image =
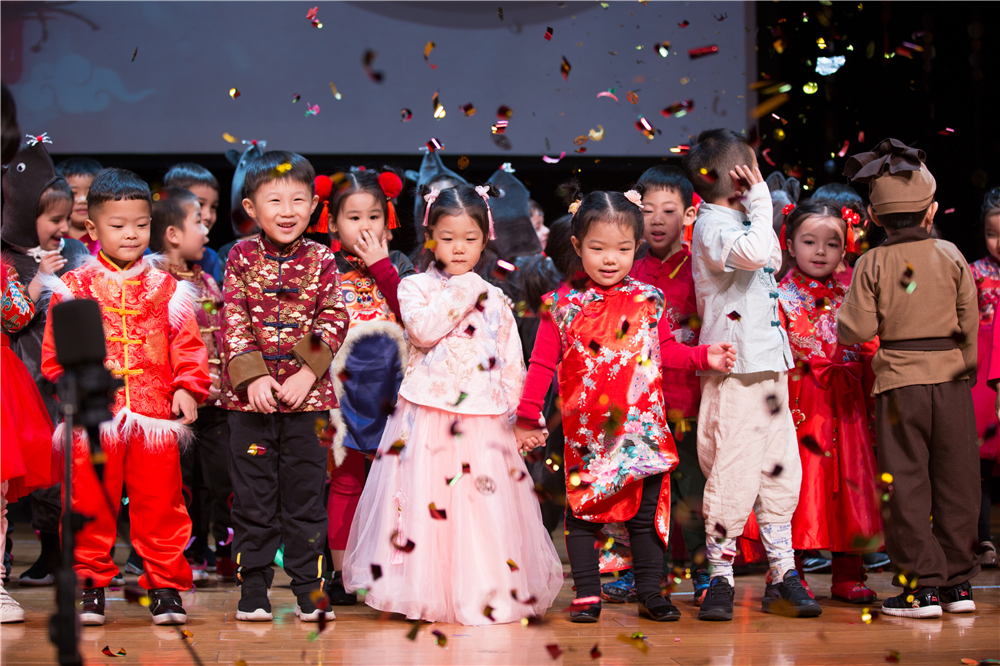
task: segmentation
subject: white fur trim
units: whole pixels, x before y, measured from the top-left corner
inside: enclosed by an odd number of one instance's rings
[[[127,279],[132,279],[137,277],[143,273],[148,267],[157,270],[161,270],[167,260],[162,254],[154,254],[144,255],[130,267],[124,270],[112,270],[106,267],[97,256],[92,256],[85,259],[81,266],[85,266],[99,270],[104,276],[107,279],[116,281],[120,283]]]
[[[41,281],[42,289],[41,296],[38,302],[48,302],[54,292],[59,294],[63,301],[75,300],[75,296],[63,280],[59,277],[53,274],[36,273],[36,277]]]
[[[200,294],[200,290],[194,283],[187,281],[178,281],[174,293],[171,297],[168,306],[169,320],[171,328],[179,328],[184,322],[187,319],[194,316],[194,306],[195,300]]]
[[[387,321],[371,321],[356,324],[349,331],[332,362],[330,372],[336,397],[338,401],[342,400],[344,393],[343,381],[339,378],[346,368],[346,361],[358,339],[379,334],[387,334],[397,343],[401,367],[405,370],[408,360],[408,351],[403,329],[398,324]],[[335,464],[339,467],[346,455],[346,451],[343,442],[348,432],[339,409],[331,410],[331,420],[336,428],[336,433],[333,444],[333,455]]]
[[[152,451],[161,451],[174,444],[183,452],[195,437],[191,428],[176,421],[156,418],[134,413],[127,409],[122,409],[113,419],[100,425],[101,445],[110,449],[117,449],[122,446],[128,446],[133,437],[142,435],[145,448]],[[60,452],[64,450],[65,434],[65,422],[61,422],[56,428],[52,440],[54,450]],[[76,427],[73,440],[79,445],[90,443],[85,428]]]

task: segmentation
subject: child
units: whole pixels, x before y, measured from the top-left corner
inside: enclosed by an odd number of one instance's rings
[[[304,621],[334,620],[335,614],[325,611],[327,602],[323,593],[323,553],[328,523],[322,500],[328,450],[320,445],[319,434],[327,428],[327,412],[337,405],[328,369],[346,333],[349,320],[341,295],[334,255],[326,247],[302,238],[318,200],[313,193],[315,172],[305,157],[284,151],[270,151],[247,164],[242,206],[264,232],[235,244],[227,264],[223,329],[228,377],[224,401],[229,412],[230,440],[229,462],[234,496],[232,510],[233,544],[242,590],[235,619],[242,621],[272,621],[272,615],[267,593],[274,576],[271,565],[281,541],[286,545],[283,562],[297,600],[295,615]]]
[[[810,200],[787,213],[782,234],[795,265],[778,286],[781,316],[797,366],[789,386],[789,399],[798,435],[802,477],[798,506],[792,518],[792,544],[794,548],[833,551],[831,597],[850,603],[869,604],[877,599],[875,592],[865,586],[861,552],[880,547],[881,517],[877,498],[875,461],[871,438],[868,399],[874,378],[871,374],[871,358],[877,348],[877,342],[842,347],[836,343],[836,320],[849,286],[838,279],[835,272],[847,253],[854,253],[853,224],[860,222],[860,217],[853,209]]]
[[[702,132],[682,163],[685,171],[704,202],[699,210],[692,239],[692,269],[701,324],[700,342],[711,344],[727,339],[741,352],[732,374],[702,373],[697,437],[700,466],[706,477],[704,510],[711,581],[698,616],[703,620],[732,620],[734,603],[733,562],[736,538],[741,534],[751,511],[755,511],[770,566],[771,580],[767,585],[762,603],[763,612],[781,612],[802,617],[815,617],[823,611],[804,589],[797,574],[791,544],[791,519],[797,505],[801,476],[797,441],[788,402],[787,372],[794,364],[786,335],[779,320],[778,293],[774,273],[781,265],[781,251],[772,226],[770,197],[753,152],[742,135],[724,128]]]
[[[188,489],[188,511],[191,516],[194,541],[186,548],[195,583],[207,580],[208,529],[210,517],[215,541],[216,577],[221,581],[234,581],[235,567],[231,558],[232,525],[229,504],[232,492],[227,463],[229,440],[228,413],[220,407],[223,344],[221,329],[223,303],[222,294],[215,280],[196,263],[202,254],[207,235],[201,216],[204,206],[192,190],[177,188],[166,188],[158,192],[158,200],[153,204],[150,245],[153,252],[161,253],[166,261],[164,267],[176,280],[193,284],[201,295],[194,301],[194,313],[202,340],[208,353],[209,373],[212,380],[207,399],[199,405],[198,418],[194,425],[196,444],[181,456],[182,477]]]
[[[976,412],[977,431],[980,444],[979,450],[982,494],[982,499],[978,523],[977,558],[982,566],[997,566],[997,550],[990,540],[990,511],[991,507],[990,488],[992,483],[994,467],[1000,454],[1000,436],[997,432],[998,422],[995,409],[996,391],[988,386],[988,374],[992,350],[993,324],[998,301],[1000,297],[1000,188],[994,188],[985,196],[982,208],[982,220],[984,227],[988,256],[973,263],[970,268],[978,293],[979,317],[977,380],[971,391]]]
[[[461,184],[442,191],[433,189],[426,193],[426,240],[432,244],[435,261],[424,273],[403,279],[398,290],[403,323],[409,335],[408,361],[395,410],[388,421],[350,532],[344,566],[344,579],[347,590],[367,589],[366,603],[371,607],[415,619],[471,625],[506,623],[544,614],[562,587],[562,568],[554,548],[543,527],[539,507],[522,458],[518,454],[510,422],[523,381],[524,367],[513,315],[499,289],[488,284],[475,271],[492,230],[488,188]]]
[[[975,375],[978,320],[976,285],[964,257],[952,243],[928,237],[937,208],[935,179],[924,164],[924,153],[890,138],[871,151],[850,157],[844,173],[856,183],[869,183],[869,213],[874,223],[885,228],[890,237],[883,245],[864,254],[855,265],[852,284],[838,317],[838,341],[845,346],[863,343],[878,335],[881,344],[873,360],[879,471],[892,477],[893,492],[888,502],[885,536],[887,554],[902,573],[893,583],[904,586],[903,592],[882,602],[885,614],[919,618],[941,617],[942,612],[971,612],[975,610],[970,581],[980,570],[973,557],[981,489],[971,481],[977,477],[977,445],[975,415],[969,379]]]
[[[84,244],[68,236],[74,203],[74,195],[65,179],[57,175],[43,142],[34,142],[19,151],[3,176],[4,202],[3,227],[0,231],[8,263],[16,270],[17,277],[34,305],[35,316],[24,326],[10,334],[10,348],[21,360],[34,380],[53,424],[60,421],[59,403],[41,370],[42,343],[48,305],[43,296],[43,279],[47,276],[61,276],[83,263],[90,255]],[[31,527],[37,531],[41,545],[39,557],[19,578],[20,585],[47,586],[55,583],[56,566],[60,556],[59,541],[60,517],[62,506],[59,476],[53,486],[30,493]]]
[[[73,510],[91,518],[76,535],[75,568],[79,581],[86,581],[80,615],[82,625],[102,625],[105,617],[105,588],[119,571],[109,554],[116,537],[117,504],[124,484],[128,491],[132,543],[146,568],[138,583],[148,590],[153,624],[182,624],[187,620],[178,591],[192,588],[192,574],[183,554],[191,529],[182,494],[179,450],[192,437],[188,426],[197,417],[197,404],[206,399],[210,383],[206,353],[193,313],[193,287],[152,266],[143,254],[149,242],[151,197],[147,184],[130,171],[108,168],[95,177],[88,195],[88,232],[102,243],[97,257],[59,279],[47,278],[53,290],[50,308],[73,298],[88,298],[100,303],[106,336],[108,367],[125,382],[115,395],[112,421],[101,426],[101,448],[104,455],[103,490],[98,484],[84,432],[77,433],[73,449]],[[46,322],[42,354],[42,372],[53,383],[61,376],[50,317]],[[61,425],[54,439],[61,442]]]
[[[219,182],[212,173],[200,165],[192,163],[180,163],[171,167],[164,177],[164,188],[182,188],[190,190],[197,198],[201,211],[201,223],[206,227],[206,234],[210,233],[216,222],[219,202]],[[218,283],[220,279],[221,269],[219,256],[216,251],[208,247],[204,247],[202,258],[196,263]]]
[[[670,486],[662,484],[664,475],[676,466],[677,457],[664,412],[660,359],[669,367],[726,369],[736,356],[727,343],[693,349],[677,343],[667,327],[661,292],[629,277],[634,252],[643,234],[640,194],[632,190],[626,194],[596,191],[583,198],[572,219],[572,243],[589,280],[564,296],[550,297],[536,339],[528,378],[518,409],[517,438],[520,449],[529,450],[544,442],[545,435],[539,424],[542,402],[557,366],[563,428],[567,442],[564,465],[567,476],[566,544],[578,596],[569,617],[574,622],[596,622],[600,615],[599,551],[595,549],[595,533],[609,523],[624,523],[629,535],[640,615],[658,621],[677,621],[681,613],[660,592],[663,553],[669,530]]]
[[[544,226],[544,212],[540,205],[532,199],[529,200],[530,221],[537,235],[542,247],[545,247],[549,234],[549,228]]]
[[[87,197],[92,181],[103,168],[99,162],[91,158],[77,157],[62,161],[56,168],[56,173],[67,181],[72,192],[73,200],[68,237],[79,241],[85,245],[90,254],[96,256],[100,249],[99,242],[87,232],[85,223],[88,218]]]
[[[6,516],[8,502],[14,502],[34,489],[49,486],[55,478],[53,466],[51,438],[53,427],[45,406],[31,376],[24,365],[10,349],[7,334],[18,330],[28,324],[34,316],[34,304],[17,281],[17,275],[13,268],[0,262],[0,278],[2,282],[2,326],[0,354],[2,358],[2,434],[0,440],[0,544],[5,543],[8,524]],[[24,609],[6,592],[0,577],[0,624],[25,621]]]
[[[227,151],[226,156],[235,168],[231,189],[231,207],[230,214],[233,233],[235,240],[222,246],[218,252],[221,270],[224,277],[228,256],[232,248],[240,241],[253,238],[259,234],[261,230],[258,224],[248,213],[243,206],[245,177],[249,166],[254,160],[262,155],[267,145],[267,141],[249,141],[242,141],[247,147],[242,154],[234,150]]]
[[[370,170],[348,172],[325,212],[332,221],[329,225],[341,280],[341,292],[350,317],[349,331],[335,359],[332,374],[339,407],[330,412],[337,431],[333,443],[334,462],[327,508],[329,525],[328,540],[331,551],[333,576],[329,594],[332,605],[351,605],[357,602],[356,595],[345,592],[342,575],[344,552],[366,477],[366,460],[378,449],[391,405],[395,403],[406,362],[406,349],[397,291],[401,279],[416,273],[403,253],[388,251],[385,233],[389,228],[398,228],[395,210],[387,195],[398,191],[402,184],[396,174],[388,171],[379,175]]]
[[[657,288],[665,295],[664,316],[670,335],[683,344],[693,348],[698,342],[697,305],[691,268],[691,251],[681,243],[686,229],[693,225],[696,214],[693,199],[694,191],[690,182],[677,167],[655,166],[643,173],[635,188],[641,193],[644,224],[643,237],[649,247],[648,255],[634,263],[629,276]],[[679,461],[671,476],[673,512],[683,527],[682,536],[693,563],[691,576],[694,587],[694,604],[699,607],[708,586],[708,572],[705,557],[705,533],[702,502],[705,480],[698,463],[697,444],[697,419],[700,396],[700,381],[694,373],[663,368],[662,387],[668,422],[676,443]],[[614,601],[628,601],[634,596],[634,577],[629,572],[602,587],[605,598]]]

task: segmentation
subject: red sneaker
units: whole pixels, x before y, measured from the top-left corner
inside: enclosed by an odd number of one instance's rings
[[[236,566],[231,557],[218,557],[216,563],[216,576],[218,581],[225,582],[234,582]]]
[[[877,600],[877,595],[874,591],[867,587],[863,581],[845,581],[834,583],[831,587],[831,598],[853,604],[863,605],[872,603]]]

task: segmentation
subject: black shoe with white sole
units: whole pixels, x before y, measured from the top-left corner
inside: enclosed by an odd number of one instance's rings
[[[241,598],[238,603],[236,617],[236,621],[261,622],[269,622],[273,620],[272,610],[267,594],[268,589],[267,580],[263,571],[255,570],[250,572],[245,571],[239,574],[241,581]]]
[[[971,582],[967,581],[960,584],[948,587],[944,587],[940,588],[940,602],[944,611],[951,613],[969,613],[974,612],[976,608],[972,593]]]
[[[331,621],[336,620],[335,613],[330,608],[330,604],[325,594],[318,596],[314,602],[314,593],[307,592],[297,595],[297,602],[294,615],[304,622],[320,622],[323,615],[325,615],[324,621]]]
[[[149,591],[150,607],[153,623],[157,625],[176,625],[186,623],[186,613],[183,608],[181,598],[178,590],[169,588],[157,588]]]
[[[104,588],[91,588],[82,590],[82,604],[80,612],[80,621],[83,626],[99,626],[104,624],[105,616],[105,592]]]
[[[896,616],[922,619],[933,618],[940,618],[942,614],[942,608],[940,603],[938,589],[931,587],[922,587],[912,592],[904,590],[901,594],[887,599],[883,602],[882,609],[883,614]]]

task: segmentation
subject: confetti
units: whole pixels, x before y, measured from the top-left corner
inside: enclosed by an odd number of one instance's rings
[[[560,71],[564,79],[567,80],[571,70],[571,66],[567,59],[563,55],[560,67]]]
[[[259,446],[255,443],[252,443],[248,449],[247,453],[252,456],[263,456],[266,452],[266,448]]]
[[[616,339],[621,340],[627,333],[630,327],[628,320],[623,316],[616,332]]]
[[[546,31],[544,36],[546,40],[551,41],[553,34],[553,29],[550,27],[546,27]]]
[[[594,129],[590,129],[588,134],[588,138],[593,141],[599,141],[603,140],[605,132],[602,125],[598,125],[596,132]]]
[[[716,54],[719,48],[715,45],[708,46],[691,49],[688,52],[689,58],[693,60],[699,58],[709,55]]]
[[[413,115],[411,110],[407,108],[403,108],[400,113],[401,115],[401,122],[407,122],[412,119],[412,115]]]
[[[505,120],[498,120],[495,124],[491,126],[491,130],[494,135],[503,135],[507,127],[509,121]]]
[[[383,79],[383,74],[373,70],[372,65],[378,54],[373,50],[367,50],[363,56],[363,72],[374,82],[381,83]]]
[[[484,371],[490,371],[494,369],[497,365],[498,361],[496,357],[490,357],[485,365],[481,363],[478,367],[479,370]]]
[[[844,56],[835,56],[831,57],[817,57],[816,61],[815,72],[822,76],[826,76],[836,72],[845,64],[846,60]]]
[[[601,345],[596,340],[592,339],[588,345],[588,347],[591,351],[595,355],[601,352]]]
[[[463,332],[470,337],[474,336],[476,330],[475,326],[470,324],[465,328]]]
[[[471,103],[458,107],[464,113],[466,117],[471,117],[475,115],[476,111],[475,106]]]
[[[661,110],[661,115],[667,118],[674,117],[679,118],[684,116],[693,110],[694,104],[693,100],[690,99],[676,102]]]
[[[774,477],[780,476],[784,469],[781,464],[775,464],[774,468],[769,474],[769,476]]]
[[[606,97],[613,99],[617,102],[619,102],[618,97],[614,94],[613,89],[609,91],[604,91],[597,93],[597,98]]]
[[[431,518],[435,520],[446,520],[447,518],[446,510],[442,509],[437,509],[434,502],[429,504],[429,510]]]
[[[751,111],[751,116],[754,118],[760,118],[770,113],[788,101],[789,101],[790,97],[787,93],[781,93],[770,98],[761,103]]]
[[[558,157],[550,157],[546,155],[543,155],[542,158],[545,163],[551,164],[555,164],[565,157],[566,153],[565,151],[562,151]]]
[[[307,11],[307,19],[314,27],[319,28],[323,28],[322,23],[318,21],[317,17],[318,11],[318,7],[314,7]]]
[[[440,120],[446,116],[446,111],[442,104],[440,103],[439,98],[439,91],[437,91],[432,95],[433,113],[434,118]]]
[[[469,395],[465,392],[460,392],[459,396],[455,403],[453,403],[453,406],[457,406],[463,402],[468,396]]]
[[[689,21],[685,20],[678,24],[680,28],[686,28],[690,25]]]
[[[603,655],[599,648],[599,644],[595,644],[590,651],[590,655],[592,659],[598,659]]]
[[[806,82],[802,88],[803,92],[810,95],[816,93],[818,90],[818,84],[814,82]]]
[[[891,649],[885,657],[885,661],[889,663],[900,663],[900,652]]]
[[[493,616],[494,608],[486,604],[483,611],[483,615],[488,618],[492,622],[496,622]]]
[[[779,401],[776,395],[769,395],[766,399],[766,403],[772,415],[776,415],[780,410],[781,406]]]
[[[767,148],[762,151],[762,155],[767,163],[771,166],[775,166],[775,163],[771,157],[769,156],[770,148]]]
[[[510,475],[513,477],[518,477],[513,480],[520,482],[525,479],[529,475],[525,471],[512,468],[510,471]]]
[[[232,541],[234,536],[234,532],[232,527],[227,527],[227,537],[225,541],[220,541],[217,543],[221,546],[225,546],[230,545]]]
[[[444,148],[443,143],[442,145],[438,139],[432,137],[425,145],[425,147],[429,153],[433,153],[437,150],[443,150]]]
[[[938,134],[944,136],[948,136],[954,133],[955,131],[954,129],[945,127],[943,130],[938,131]]]
[[[545,646],[550,655],[553,660],[557,659],[563,652],[557,644],[550,644]]]
[[[477,298],[476,309],[481,312],[484,311],[483,303],[487,300],[488,296],[488,292],[482,292]]]
[[[713,12],[713,19],[714,17],[717,21],[721,22],[728,18],[728,13],[720,14],[722,15],[716,16]]]
[[[498,16],[501,21],[503,21],[503,10],[502,6],[498,6]]]
[[[138,47],[136,47],[132,55],[131,62],[134,62],[136,58],[138,50]]]
[[[301,98],[301,95],[297,94],[295,94],[294,96],[293,94],[292,102],[293,104],[298,102]]]
[[[307,101],[307,111],[305,112],[305,116],[314,116],[319,114],[320,110],[319,105],[310,105]]]
[[[112,652],[109,646],[105,646],[102,651],[103,654],[109,657],[123,657],[127,654],[124,648],[120,648],[116,654]]]
[[[436,46],[435,42],[431,41],[428,41],[424,49],[424,53],[423,53],[425,61],[429,61],[429,56],[430,54]],[[436,69],[436,65],[430,65],[435,69]]]
[[[231,98],[235,99],[241,95],[241,94],[238,89],[234,87],[229,90],[229,94]]]
[[[124,597],[127,603],[137,603],[144,607],[148,607],[150,604],[150,600],[147,593],[143,588],[126,586],[123,591]]]
[[[726,315],[730,320],[735,321],[739,321],[741,320],[741,316],[736,310],[732,311]]]
[[[417,620],[412,623],[412,627],[405,637],[409,640],[415,641],[418,633],[422,625],[421,621]]]
[[[329,82],[329,86],[334,97],[338,100],[342,99],[342,95],[337,89],[337,88],[333,82]]]
[[[634,105],[638,104],[638,97],[636,93],[630,90],[626,95],[626,99],[632,104]]]
[[[635,123],[636,129],[645,135],[648,141],[655,138],[655,134],[658,130],[652,127],[650,123],[641,115]]]
[[[815,455],[823,455],[830,458],[830,453],[824,450],[815,438],[809,435],[805,435],[800,440],[800,444],[804,447],[811,453]]]
[[[463,155],[458,158],[457,165],[460,170],[464,170],[469,166],[470,160],[466,155]]]
[[[380,565],[376,564],[371,564],[370,567],[373,581],[380,579],[382,576],[382,570]]]
[[[508,566],[509,566],[511,571],[514,572],[518,571],[519,569],[518,565],[511,559],[508,559],[507,562]]]
[[[670,148],[670,152],[676,154],[687,155],[690,149],[690,146],[685,144],[678,144],[680,145]]]
[[[618,640],[639,650],[644,654],[648,653],[649,649],[649,645],[644,640],[644,635],[640,632],[636,632],[630,635],[620,634],[617,637]]]
[[[438,630],[433,630],[432,633],[435,637],[434,641],[437,646],[444,647],[447,645],[447,638],[444,633]]]
[[[239,142],[239,138],[232,135],[228,133],[224,133],[223,136],[224,140],[225,140],[230,143],[237,143]]]
[[[670,42],[664,42],[662,43],[657,43],[654,45],[654,49],[660,56],[665,58],[668,57],[671,44]]]
[[[410,553],[415,547],[415,543],[411,540],[407,539],[405,545],[399,545],[397,542],[397,537],[399,533],[399,530],[394,530],[390,538],[390,543],[394,549],[404,553]]]

